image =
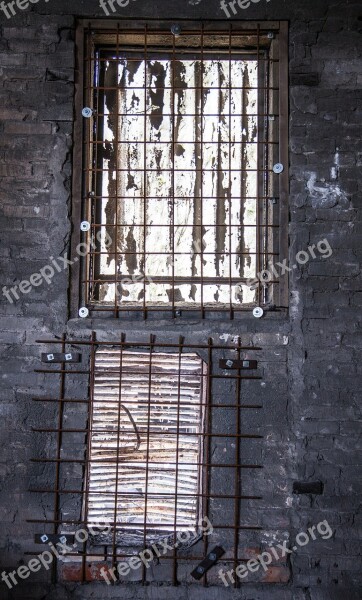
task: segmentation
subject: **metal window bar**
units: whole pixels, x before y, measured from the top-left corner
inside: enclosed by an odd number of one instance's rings
[[[235,567],[244,561],[243,551],[250,543],[245,536],[256,535],[261,528],[258,522],[245,521],[247,507],[252,509],[261,496],[247,492],[249,486],[263,466],[260,462],[242,459],[247,449],[253,458],[258,455],[257,445],[263,435],[249,430],[247,415],[263,408],[259,401],[250,402],[251,384],[260,384],[260,371],[242,371],[239,367],[226,370],[220,365],[220,359],[245,360],[260,356],[260,348],[241,345],[239,337],[233,344],[220,345],[211,338],[204,344],[191,344],[181,337],[175,343],[164,343],[151,334],[149,341],[130,342],[123,333],[117,341],[99,341],[93,332],[89,339],[56,339],[39,341],[53,352],[60,345],[62,353],[76,349],[82,353],[82,367],[66,362],[37,369],[49,384],[58,377],[60,384],[58,397],[44,395],[33,399],[43,403],[47,421],[32,430],[45,437],[43,446],[51,453],[32,459],[47,470],[47,482],[54,469],[54,486],[39,484],[30,491],[43,495],[54,508],[46,512],[46,518],[28,520],[37,525],[36,534],[73,535],[80,529],[89,529],[101,521],[108,521],[112,530],[107,534],[94,534],[67,553],[62,562],[54,561],[53,580],[66,579],[69,568],[78,581],[103,580],[99,573],[101,568],[116,568],[161,538],[175,541],[180,530],[194,531],[189,546],[179,545],[162,557],[156,578],[175,585],[190,580],[189,575],[216,541],[221,542],[227,553],[222,562]],[[214,528],[214,535],[203,537],[198,522],[206,515]],[[136,579],[143,584],[153,579],[152,572],[143,568]],[[205,585],[210,578],[215,583],[223,584],[211,573],[200,582]],[[37,548],[27,553],[34,555],[40,552]],[[222,447],[231,449],[225,455]]]
[[[287,32],[286,24],[257,24],[251,29],[240,23],[228,23],[227,27],[201,26],[183,30],[179,37],[150,23],[142,29],[125,29],[117,23],[116,30],[92,27],[85,31],[88,42],[84,58],[85,72],[83,103],[95,108],[94,116],[85,125],[83,173],[86,214],[92,224],[87,241],[98,239],[90,249],[81,277],[81,300],[92,312],[113,312],[115,316],[128,312],[141,311],[144,317],[151,311],[169,311],[173,317],[181,311],[198,310],[203,319],[208,312],[227,311],[232,319],[235,312],[249,309],[254,305],[286,307],[285,275],[274,276],[252,288],[248,282],[269,265],[285,258],[288,245],[287,234],[288,161]],[[283,174],[273,174],[273,164],[283,160]]]

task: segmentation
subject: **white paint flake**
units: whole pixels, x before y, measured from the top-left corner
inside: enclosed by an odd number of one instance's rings
[[[317,181],[317,174],[314,172],[310,172],[308,181],[307,182],[307,186],[312,202],[313,208],[330,208],[337,205],[346,203],[348,200],[347,194],[342,190],[340,186],[335,183],[330,183],[326,182],[321,185],[316,185]],[[331,174],[331,179],[338,179],[338,174],[337,167],[332,167]]]

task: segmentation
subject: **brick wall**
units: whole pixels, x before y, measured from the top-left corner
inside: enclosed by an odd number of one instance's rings
[[[247,317],[233,323],[191,322],[176,325],[166,322],[112,324],[112,336],[124,330],[135,338],[159,330],[171,340],[181,333],[202,340],[228,333],[263,346],[264,385],[257,390],[264,407],[257,425],[265,436],[261,449],[265,469],[260,476],[248,482],[250,491],[263,495],[261,504],[243,506],[247,519],[255,519],[265,530],[257,536],[245,536],[245,551],[289,540],[325,518],[336,533],[328,540],[316,539],[282,562],[272,565],[262,580],[249,578],[239,591],[211,586],[207,591],[197,586],[174,588],[131,585],[122,590],[95,583],[80,587],[75,582],[52,587],[44,570],[10,590],[1,582],[1,599],[55,600],[123,597],[138,600],[240,598],[244,600],[356,600],[361,597],[362,577],[359,540],[361,536],[360,411],[361,281],[361,113],[361,7],[355,2],[262,0],[246,10],[237,11],[240,19],[290,19],[290,164],[290,256],[327,237],[334,253],[327,261],[321,257],[293,271],[290,284],[290,309],[288,318],[271,315],[259,320]],[[74,12],[79,16],[103,16],[96,1],[55,1],[39,3],[9,19],[1,14],[0,64],[1,84],[0,191],[2,284],[11,287],[27,279],[69,249],[70,231],[74,72]],[[26,490],[40,478],[51,480],[51,473],[29,461],[43,451],[41,440],[30,428],[52,417],[42,404],[32,402],[30,397],[46,392],[48,383],[36,372],[42,347],[34,341],[66,332],[79,336],[94,327],[103,336],[111,335],[108,322],[68,320],[68,272],[57,273],[50,285],[44,284],[10,303],[1,296],[0,474],[0,572],[14,570],[32,558],[24,553],[34,548],[33,536],[40,528],[25,521],[50,516],[50,497],[31,494]],[[120,17],[224,18],[217,0],[154,2],[138,1],[118,10]],[[323,495],[293,495],[293,481],[319,481],[324,483]]]

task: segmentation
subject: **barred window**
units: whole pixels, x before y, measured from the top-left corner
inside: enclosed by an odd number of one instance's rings
[[[285,220],[287,195],[287,106],[285,38],[278,26],[271,24],[267,29],[255,24],[234,24],[215,29],[215,25],[175,30],[157,30],[148,26],[141,30],[92,31],[85,62],[87,75],[83,100],[93,111],[89,119],[84,118],[85,161],[83,167],[85,194],[84,218],[92,224],[87,239],[94,239],[82,275],[82,300],[91,310],[143,310],[144,314],[151,310],[201,310],[202,316],[209,310],[228,310],[230,314],[254,305],[283,305],[284,280],[274,275],[250,285],[268,265],[286,256]],[[275,164],[282,165],[282,172],[275,172]]]

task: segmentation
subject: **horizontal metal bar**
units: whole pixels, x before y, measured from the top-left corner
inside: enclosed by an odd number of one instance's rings
[[[235,495],[209,494],[194,493],[190,494],[177,492],[177,494],[168,493],[166,492],[162,494],[150,492],[147,492],[148,498],[182,497],[191,498],[200,497],[198,498],[219,499],[234,499],[236,498],[242,500],[263,500],[262,496]],[[87,495],[104,496],[109,495],[114,498],[116,492],[95,491],[93,492],[89,490],[63,490],[41,489],[28,489],[29,493],[43,493],[81,495]],[[129,497],[135,497],[140,498],[140,492],[122,492],[118,491],[116,496]]]
[[[105,551],[95,553],[78,551],[79,552],[67,552],[65,556],[70,557],[83,558],[90,559],[94,557],[98,557],[101,564],[108,558],[113,560],[115,557],[115,562],[118,563],[124,562],[124,559],[130,557],[135,557],[135,554],[129,554],[125,553],[114,555],[113,551]],[[178,556],[178,561],[180,564],[203,560],[203,556],[192,555],[186,554],[188,555]],[[40,553],[38,548],[38,551],[27,551],[22,554],[28,556],[34,556]],[[162,556],[162,560],[174,560],[174,556],[163,554]],[[227,558],[223,558],[221,563],[233,563],[235,559]],[[250,558],[243,558],[239,557],[238,562],[242,563],[247,562]],[[141,549],[146,550],[150,546],[145,545]],[[95,560],[91,563],[97,564]],[[110,542],[108,546],[113,546]],[[78,564],[81,568],[81,563]]]
[[[75,399],[69,399],[63,398],[59,399],[55,398],[32,398],[33,401],[59,403],[59,402],[66,403],[80,403],[89,404],[89,400]],[[262,409],[264,405],[254,405],[238,404],[212,404],[212,408],[223,408],[258,409]],[[138,406],[144,404],[145,406],[149,405],[147,401],[133,401],[127,400],[127,405],[134,405]],[[195,407],[195,403],[189,403],[180,401],[182,402],[177,402],[177,406],[184,407]],[[168,401],[161,402],[157,400],[157,406],[163,406],[169,404],[175,407],[175,405]],[[119,405],[119,400],[107,400],[107,404],[113,404],[117,406]],[[197,403],[197,407],[209,406],[209,403],[201,403]]]
[[[45,459],[41,458],[32,458],[30,462],[39,463],[60,463],[89,464],[104,464],[102,463],[111,464],[121,464],[123,469],[126,465],[120,461],[117,461],[117,459],[81,459],[63,458],[59,459],[55,458],[54,459],[50,458]],[[226,467],[230,467],[244,469],[260,469],[265,468],[261,465],[245,464],[230,465],[222,464],[224,463],[218,464],[208,463],[208,466],[223,468]],[[252,439],[260,439],[256,437]],[[201,467],[204,463],[200,463]],[[192,464],[198,464],[197,462]],[[219,436],[222,437],[227,437],[225,436]],[[235,437],[233,436],[227,436],[230,437]]]
[[[155,312],[174,313],[171,318],[179,318],[181,314],[176,315],[175,312],[186,313],[197,313],[199,316],[201,307],[204,313],[216,313],[214,312],[223,313],[230,312],[230,304],[228,305],[209,306],[206,304],[202,305],[198,304],[194,307],[186,306],[181,305],[179,308],[176,302],[174,306],[170,303],[166,303],[164,307],[156,307],[152,305],[146,307],[146,312],[149,313]],[[119,313],[128,312],[138,312],[143,313],[144,310],[143,305],[141,307],[138,303],[135,307],[135,303],[130,303],[131,306],[119,305],[115,308],[114,303],[105,305],[100,305],[96,303],[88,303],[87,305],[90,310],[96,312],[115,312]],[[271,307],[260,302],[260,306],[263,307],[265,312],[286,314],[287,306]],[[235,313],[251,313],[256,304],[251,307],[243,305],[243,306],[232,304],[232,311]],[[274,282],[275,286],[280,282]]]
[[[64,341],[66,345],[72,345],[76,344],[80,346],[122,346],[125,350],[128,347],[142,348],[146,347],[150,349],[151,345],[153,349],[158,348],[180,348],[180,343],[163,343],[155,341],[150,344],[150,342],[133,342],[125,341],[121,342],[116,340],[115,341],[87,340],[89,341],[68,339]],[[235,343],[235,345],[218,345],[220,344],[211,345],[211,350],[242,350],[255,351],[262,350],[262,348],[258,346],[243,346]],[[186,349],[208,349],[210,346],[206,344],[188,344],[185,340],[182,344],[183,353]],[[36,343],[47,344],[62,344],[62,340],[52,339],[45,339],[43,340],[36,340]],[[69,373],[73,373],[73,371],[69,371]]]
[[[90,374],[90,371],[70,370],[61,369],[57,370],[53,369],[36,369],[33,371],[37,373],[52,374],[59,374],[63,373],[72,374]],[[210,375],[210,378],[215,379],[241,380],[258,380],[262,379],[262,376],[258,376],[246,375],[242,376],[232,375]],[[151,375],[160,375],[155,370]],[[110,374],[113,372],[108,371],[104,371],[105,374]]]
[[[79,524],[90,525],[89,521],[79,520],[55,520],[33,519],[27,519],[26,523],[60,524],[65,525],[69,524],[74,525]],[[117,531],[125,529],[138,529],[142,527],[142,523],[130,523],[117,521],[119,522],[107,522],[107,526],[114,528]],[[213,529],[238,530],[261,530],[265,528],[257,526],[249,526],[239,525],[235,526],[231,525],[213,525]],[[166,532],[169,526],[164,523],[152,523],[152,526],[146,526],[147,531],[151,531],[155,528],[165,528]],[[178,527],[189,528],[191,524],[187,523],[177,523]],[[91,525],[94,525],[93,521]]]
[[[133,455],[127,455],[129,460],[128,462],[134,462],[130,465],[123,461],[122,457],[121,455],[120,460],[114,459],[53,459],[49,458],[45,459],[31,459],[32,462],[59,463],[68,463],[85,464],[89,463],[93,465],[96,464],[104,464],[102,463],[119,465],[123,469],[127,469],[134,470],[139,469],[146,470],[145,464],[146,460],[141,461],[139,467],[137,467],[138,460],[131,461],[133,460],[129,457]],[[171,470],[171,467],[180,466],[200,466],[216,468],[232,468],[249,469],[264,468],[260,465],[254,465],[232,464],[220,463],[192,462],[186,463],[180,461],[171,463],[170,462],[152,461],[152,466],[148,465],[148,470],[158,470],[162,471]],[[153,465],[166,465],[170,467],[170,469],[153,469]]]

